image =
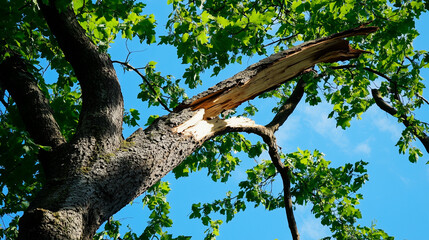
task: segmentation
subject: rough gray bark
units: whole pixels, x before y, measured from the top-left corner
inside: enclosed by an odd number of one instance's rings
[[[123,109],[123,102],[120,87],[110,59],[106,54],[99,53],[96,46],[86,37],[85,33],[76,20],[72,10],[58,11],[55,6],[55,1],[49,1],[49,6],[39,1],[42,13],[66,58],[73,68],[79,81],[83,94],[83,105],[76,134],[70,142],[65,142],[41,92],[33,88],[36,84],[30,73],[26,69],[24,59],[18,61],[19,57],[0,63],[0,73],[6,73],[11,70],[7,65],[14,61],[19,62],[6,77],[0,78],[0,86],[9,91],[19,108],[24,108],[28,102],[32,102],[34,108],[43,111],[30,114],[21,113],[27,128],[37,143],[53,147],[51,152],[41,152],[42,166],[46,173],[46,184],[20,220],[20,239],[91,239],[101,224],[135,198],[144,192],[179,164],[206,140],[216,135],[231,131],[251,131],[260,128],[249,119],[237,118],[223,120],[216,117],[224,110],[234,108],[243,102],[275,87],[302,73],[319,62],[331,62],[358,57],[363,51],[351,49],[344,37],[356,35],[367,35],[377,28],[359,28],[307,43],[265,59],[242,72],[184,103],[172,113],[157,120],[145,130],[139,129],[126,140],[121,140]],[[32,125],[37,119],[43,119],[39,124],[51,131],[46,134]],[[24,94],[25,89],[34,89],[35,95]],[[298,93],[294,105],[298,103],[303,93]],[[278,121],[284,121],[287,114],[283,114]],[[277,127],[272,127],[269,132],[273,133]],[[17,82],[18,88],[11,82]],[[272,151],[278,151],[274,145]]]

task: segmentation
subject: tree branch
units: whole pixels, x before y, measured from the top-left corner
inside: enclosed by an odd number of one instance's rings
[[[27,130],[36,143],[45,146],[57,147],[66,142],[61,133],[60,129],[54,117],[48,101],[41,90],[39,88],[35,79],[27,70],[27,66],[24,59],[23,59],[17,55],[13,55],[0,63],[0,87],[8,91],[17,105],[19,112]]]
[[[385,79],[391,83],[394,84],[396,84],[391,78],[384,74],[380,72],[370,68],[366,67],[362,68],[367,71],[371,72]],[[335,66],[329,67],[332,69],[346,69],[355,68],[358,66],[354,65],[343,65],[339,66]],[[418,93],[414,94],[419,98],[423,100],[426,104],[429,104],[429,101],[422,96]],[[395,98],[399,99],[397,89],[395,92]],[[405,89],[409,89],[408,88],[404,86],[399,86]]]
[[[429,104],[429,101],[418,93],[416,93],[416,96],[423,100],[426,104]]]
[[[278,130],[279,127],[283,125],[283,124],[293,112],[296,107],[302,98],[304,94],[304,90],[306,83],[301,79],[300,79],[291,95],[286,101],[283,105],[270,123],[266,125],[267,128],[274,132]]]
[[[118,63],[136,72],[143,80],[155,96],[156,94],[156,92],[152,85],[149,81],[140,71],[129,64],[130,63],[118,61],[115,60],[111,62],[114,63]],[[157,97],[156,99],[166,111],[171,112],[172,112],[168,107],[162,100],[161,98]]]
[[[269,150],[269,154],[274,165],[276,169],[280,174],[282,180],[284,191],[284,195],[285,209],[289,227],[293,240],[299,240],[300,238],[293,210],[293,205],[291,197],[290,182],[290,177],[291,171],[289,167],[285,166],[282,162],[278,149],[275,136],[274,135],[274,131],[268,128],[258,125],[253,126],[255,127],[243,127],[241,126],[237,128],[231,127],[230,126],[229,131],[239,131],[256,134],[262,137],[264,141],[268,146]]]
[[[306,42],[291,49],[280,52],[262,60],[259,62],[250,66],[245,70],[211,88],[206,91],[187,100],[177,107],[174,111],[179,111],[189,107],[193,110],[202,108],[206,109],[205,115],[205,119],[217,116],[222,112],[226,110],[235,108],[243,102],[254,98],[262,93],[276,88],[283,83],[297,76],[318,63],[341,61],[356,58],[361,54],[367,52],[361,50],[351,49],[347,41],[342,38],[346,37],[360,35],[366,35],[375,31],[379,28],[373,27],[357,28],[312,41]]]
[[[294,34],[288,37],[282,38],[277,40],[264,45],[261,46],[263,47],[267,47],[271,45],[275,44],[282,41],[286,41],[292,38],[297,36],[299,34]]]
[[[271,134],[268,134],[261,136],[264,140],[264,142],[268,145],[269,149],[269,153],[272,161],[278,172],[279,172],[282,179],[284,190],[284,195],[285,209],[289,227],[293,240],[299,240],[300,238],[295,218],[294,216],[292,198],[291,199],[290,179],[291,169],[287,166],[282,163],[280,155],[278,152],[278,148],[275,137],[272,131],[267,131]]]
[[[417,131],[411,123],[407,120],[407,116],[403,114],[400,116],[398,116],[401,120],[405,127],[411,127],[411,130],[414,136],[416,136],[421,142],[425,148],[428,153],[429,153],[429,137],[425,133],[421,131]],[[383,110],[393,116],[395,116],[396,115],[398,111],[392,106],[385,102],[382,97],[380,92],[376,89],[372,89],[371,92],[376,104]]]
[[[397,113],[397,110],[389,104],[383,100],[383,99],[380,92],[379,93],[378,89],[371,89],[371,92],[376,104],[383,110],[393,116]]]
[[[382,77],[390,82],[392,82],[392,79],[386,75],[380,72],[370,68],[366,67],[362,68],[367,71],[371,72],[381,77]],[[346,69],[355,68],[358,66],[354,65],[343,65],[339,66],[332,66],[329,68],[334,69]]]
[[[38,3],[51,31],[63,52],[67,61],[71,64],[78,79],[82,90],[82,110],[80,116],[79,124],[76,135],[77,139],[88,138],[98,139],[97,141],[106,145],[118,145],[121,139],[123,111],[123,100],[119,82],[110,58],[107,54],[99,52],[97,47],[86,35],[85,31],[79,24],[73,11],[70,7],[58,6],[56,5],[65,3],[61,1],[50,0],[48,5],[44,4],[45,1],[39,0]],[[60,12],[58,8],[62,9]]]
[[[247,118],[237,117],[226,119],[215,118],[215,119],[204,120],[204,109],[199,109],[194,116],[184,123],[174,128],[173,131],[184,135],[192,137],[202,142],[211,137],[222,134],[226,132],[241,132],[252,133],[260,135],[269,148],[269,154],[274,165],[281,176],[284,188],[284,195],[285,207],[289,228],[294,240],[299,240],[299,234],[294,216],[290,188],[290,176],[291,172],[289,167],[287,167],[282,163],[275,137],[272,128],[268,128],[261,125],[257,125],[254,121]]]

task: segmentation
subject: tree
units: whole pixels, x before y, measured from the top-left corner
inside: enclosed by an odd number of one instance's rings
[[[140,239],[151,239],[155,234],[163,239],[174,239],[161,229],[171,225],[167,204],[161,200],[168,191],[168,186],[159,180],[172,170],[177,178],[187,176],[188,172],[207,168],[213,180],[226,181],[239,161],[230,151],[243,151],[250,157],[259,156],[263,150],[268,150],[271,160],[261,162],[247,172],[249,178],[240,184],[240,193],[212,203],[193,205],[191,218],[200,218],[203,224],[210,228],[206,239],[215,239],[220,221],[212,220],[211,213],[218,212],[230,220],[250,202],[263,205],[268,209],[285,208],[292,239],[299,239],[299,232],[294,219],[293,204],[313,203],[312,211],[333,233],[336,239],[385,239],[390,238],[383,230],[356,225],[356,220],[362,216],[356,206],[362,196],[357,192],[368,178],[363,160],[337,168],[331,167],[320,152],[303,150],[291,153],[282,153],[277,145],[274,133],[287,119],[304,96],[311,105],[317,105],[323,96],[334,107],[331,116],[344,129],[350,126],[350,121],[375,104],[382,110],[395,117],[406,127],[398,143],[400,154],[408,151],[410,161],[415,163],[422,152],[410,144],[417,138],[428,151],[427,124],[417,119],[412,112],[428,101],[422,96],[424,86],[419,75],[421,68],[429,66],[429,54],[413,49],[412,42],[418,34],[413,22],[428,8],[427,2],[343,1],[196,1],[168,0],[174,9],[168,21],[168,35],[157,36],[155,16],[144,14],[144,4],[132,1],[62,1],[46,0],[34,1],[1,1],[1,36],[0,83],[3,108],[1,116],[1,181],[3,190],[1,214],[25,212],[19,220],[19,236],[16,230],[17,218],[1,233],[8,238],[33,239],[92,239],[99,227],[115,213],[144,192],[151,192],[144,200],[153,211],[150,222]],[[129,39],[138,38],[142,44],[168,44],[177,48],[177,55],[187,67],[181,81],[156,72],[154,62],[149,62],[143,69],[132,66],[129,61],[112,60],[107,49],[118,36]],[[170,113],[161,117],[151,116],[145,129],[139,129],[124,140],[122,136],[123,123],[136,127],[140,112],[133,109],[124,114],[122,93],[113,64],[121,64],[124,69],[136,72],[142,79],[140,99],[148,104],[148,108],[161,107]],[[242,56],[271,55],[202,93],[188,99],[183,84],[192,89],[201,84],[200,72],[211,70],[215,76],[230,63],[241,62]],[[256,107],[250,104],[240,113],[232,110],[254,97],[279,99],[271,122],[263,127],[248,118],[255,114]],[[279,196],[266,191],[260,186],[275,179],[276,174],[280,176],[284,191]],[[59,75],[52,83],[44,79],[43,63],[47,63]],[[239,132],[253,133],[262,137],[263,143],[253,144]],[[109,221],[106,226],[106,232],[115,238],[115,222]],[[128,233],[124,238],[137,239],[136,235]],[[267,47],[273,45],[275,54],[268,52]],[[189,239],[182,235],[175,239]]]

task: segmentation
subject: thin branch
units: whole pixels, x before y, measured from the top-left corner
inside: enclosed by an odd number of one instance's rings
[[[379,93],[378,89],[372,89],[371,92],[376,104],[383,110],[393,116],[397,113],[397,110],[389,104],[383,100],[383,99],[380,92]]]
[[[429,138],[425,133],[421,131],[417,131],[407,119],[406,115],[402,114],[401,116],[397,116],[402,120],[402,122],[406,128],[411,127],[411,130],[414,136],[416,136],[421,142],[424,146],[427,152],[429,153]],[[396,115],[398,111],[392,106],[385,102],[382,97],[380,92],[376,89],[372,89],[371,91],[374,99],[377,105],[383,110],[393,116],[395,116]]]
[[[392,82],[392,79],[386,75],[376,70],[366,67],[362,68],[379,76],[384,78],[390,82]],[[335,66],[329,67],[332,69],[346,69],[355,68],[358,66],[354,65],[343,65],[339,66]],[[401,87],[403,87],[402,85]]]
[[[254,124],[253,126],[228,127],[227,132],[237,131],[251,133],[261,136],[264,141],[269,147],[269,154],[274,165],[277,171],[279,172],[282,179],[284,189],[284,193],[285,209],[289,227],[293,240],[299,240],[300,238],[296,222],[293,211],[293,205],[291,195],[290,182],[290,178],[291,170],[289,166],[285,166],[282,162],[280,155],[278,151],[278,147],[274,133],[272,129],[259,125]]]
[[[393,84],[396,84],[395,81],[386,75],[376,70],[366,67],[362,68],[367,71],[371,72],[385,79]],[[355,68],[358,66],[354,65],[344,65],[340,66],[336,66],[330,67],[332,69],[346,69]],[[419,98],[423,100],[426,104],[429,104],[429,101],[422,96],[418,93],[414,94]],[[398,101],[399,99],[399,95],[395,93],[395,97]],[[409,89],[405,86],[398,85],[401,87],[405,89]],[[395,91],[396,93],[398,92],[396,91]]]
[[[418,93],[416,93],[416,96],[423,100],[426,104],[429,104],[429,101]]]
[[[270,43],[263,45],[261,46],[263,47],[267,47],[271,45],[275,44],[282,41],[286,41],[292,38],[297,36],[299,34],[294,34],[288,37],[279,39]]]
[[[156,91],[155,90],[148,79],[136,68],[135,68],[128,63],[127,62],[115,61],[117,60],[111,62],[114,63],[118,63],[125,66],[130,69],[136,72],[143,80],[148,86],[150,90],[151,90],[154,95],[156,95]],[[172,112],[168,107],[162,100],[162,99],[158,97],[154,99],[156,100],[163,106],[166,111],[171,112]]]
[[[277,170],[280,174],[282,179],[284,190],[284,194],[285,208],[288,221],[288,225],[293,238],[293,240],[299,240],[300,238],[293,210],[293,205],[291,195],[291,187],[290,178],[291,170],[288,166],[284,166],[281,160],[280,154],[278,152],[278,148],[275,137],[272,133],[271,136],[267,136],[263,137],[264,141],[266,142],[269,147],[269,153],[272,161]]]

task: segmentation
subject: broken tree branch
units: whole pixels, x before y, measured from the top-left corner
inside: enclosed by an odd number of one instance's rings
[[[274,165],[281,176],[284,188],[284,195],[285,207],[289,228],[294,240],[299,240],[299,234],[294,216],[290,188],[290,168],[286,166],[282,163],[278,148],[274,134],[274,127],[270,128],[256,124],[253,120],[242,117],[235,117],[227,119],[214,118],[205,120],[204,117],[204,109],[199,109],[194,116],[184,123],[174,128],[173,131],[191,137],[200,141],[204,141],[208,138],[228,132],[243,132],[256,134],[262,137],[262,138],[269,148],[269,154]]]
[[[357,28],[312,41],[306,42],[293,48],[270,56],[257,63],[250,66],[245,70],[207,90],[186,101],[177,107],[174,111],[178,111],[189,107],[193,110],[205,108],[205,119],[211,118],[217,116],[225,110],[232,109],[238,106],[243,102],[254,98],[262,93],[276,88],[283,83],[301,74],[318,63],[327,62],[343,61],[357,57],[367,51],[352,49],[347,41],[342,38],[351,36],[364,35],[377,31],[378,27],[364,27],[362,28]]]
[[[287,119],[303,96],[305,84],[303,80],[299,81],[292,95],[271,122],[266,126],[257,125],[250,119],[239,117],[235,117],[227,119],[221,119],[217,116],[226,110],[235,108],[243,102],[254,98],[262,93],[275,88],[287,81],[307,71],[317,63],[346,60],[357,57],[366,51],[351,49],[347,41],[341,38],[358,35],[366,35],[377,30],[376,27],[350,29],[345,32],[302,44],[294,48],[273,55],[250,66],[245,70],[186,101],[177,107],[173,113],[188,109],[195,111],[193,117],[176,127],[172,128],[172,132],[187,136],[201,143],[214,136],[229,132],[242,132],[253,133],[261,136],[269,148],[269,154],[274,165],[281,176],[283,182],[285,207],[289,228],[294,240],[299,240],[299,235],[294,216],[290,188],[290,168],[282,163],[274,133]]]
[[[303,80],[299,81],[292,95],[267,127],[255,124],[252,120],[241,117],[234,117],[227,119],[221,119],[218,115],[226,110],[233,109],[245,101],[252,99],[262,93],[275,88],[293,78],[308,71],[317,63],[347,60],[359,56],[366,51],[351,49],[348,42],[341,38],[358,35],[366,35],[377,30],[377,27],[360,27],[324,38],[304,43],[296,47],[273,55],[250,66],[245,70],[184,102],[175,109],[170,115],[179,114],[183,111],[190,111],[191,116],[185,121],[171,128],[172,132],[186,137],[200,144],[212,137],[228,132],[242,132],[253,133],[261,136],[269,148],[269,153],[273,163],[283,180],[285,208],[290,230],[294,240],[299,240],[299,235],[294,216],[290,188],[290,168],[282,163],[274,133],[287,119],[303,96],[305,84]]]

